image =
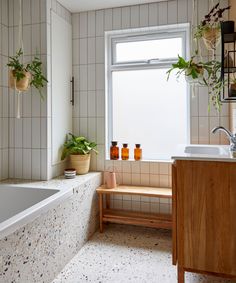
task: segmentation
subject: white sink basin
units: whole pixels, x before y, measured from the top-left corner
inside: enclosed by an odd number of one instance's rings
[[[229,151],[227,149],[220,146],[200,146],[197,145],[193,146],[186,146],[184,150],[185,153],[192,154],[197,154],[212,155],[216,155],[214,156],[221,155],[228,155],[229,153]]]

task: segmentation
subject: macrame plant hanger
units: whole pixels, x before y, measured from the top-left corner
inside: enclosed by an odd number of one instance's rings
[[[19,49],[21,49],[22,53],[21,60],[22,62],[20,63],[24,63],[24,51],[23,40],[23,36],[22,29],[23,31],[22,14],[22,0],[19,0],[19,26],[18,43]],[[16,79],[14,80],[15,84],[15,91],[17,92],[16,101],[17,104],[16,109],[16,118],[19,119],[21,118],[21,111],[20,107],[21,101],[21,95],[22,91],[18,90],[16,86]]]

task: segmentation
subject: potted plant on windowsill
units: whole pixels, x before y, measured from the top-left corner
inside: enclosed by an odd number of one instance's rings
[[[223,21],[223,14],[225,11],[230,9],[230,6],[221,9],[219,6],[219,3],[217,3],[204,18],[201,22],[197,27],[194,36],[197,39],[203,38],[204,43],[208,50],[215,50],[217,45],[219,44],[221,35],[221,24]]]
[[[76,169],[77,174],[81,175],[84,174],[88,173],[90,164],[90,154],[93,150],[97,155],[98,153],[99,152],[95,149],[97,145],[95,142],[91,142],[86,139],[85,137],[81,136],[76,136],[70,133],[69,136],[71,137],[66,136],[66,140],[63,146],[63,151],[61,156],[61,160],[63,160],[68,156],[70,156],[70,163],[71,167]]]
[[[21,59],[23,55],[23,51],[20,49],[16,54],[15,56],[9,57],[9,63],[6,65],[10,68],[9,75],[9,87],[13,89],[15,89],[22,92],[27,91],[30,86],[34,86],[39,92],[42,99],[43,97],[41,90],[47,82],[47,80],[42,71],[42,63],[38,57],[34,57],[32,61],[29,63],[25,64],[21,62]]]
[[[196,63],[193,56],[190,60],[191,61],[187,61],[182,57],[178,55],[178,60],[176,63],[172,64],[172,68],[167,71],[168,76],[167,79],[168,80],[170,75],[172,71],[177,70],[176,76],[178,77],[182,74],[184,74],[187,82],[190,83],[201,83],[203,78],[204,70],[204,68],[202,64],[200,63]]]

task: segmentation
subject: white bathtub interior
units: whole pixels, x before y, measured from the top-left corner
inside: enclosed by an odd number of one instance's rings
[[[36,204],[53,195],[58,192],[60,190],[52,189],[29,188],[18,187],[16,186],[0,186],[0,223],[31,207]]]

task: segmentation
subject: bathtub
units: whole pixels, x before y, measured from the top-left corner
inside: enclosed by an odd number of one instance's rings
[[[30,187],[23,187],[19,185],[0,185],[0,239],[2,239],[36,218],[42,213],[46,212],[49,209],[59,203],[66,198],[73,194],[73,190],[64,190],[44,188]]]

